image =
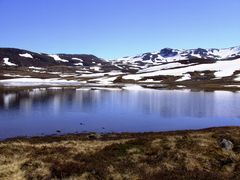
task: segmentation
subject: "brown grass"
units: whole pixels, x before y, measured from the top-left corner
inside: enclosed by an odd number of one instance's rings
[[[225,127],[223,128],[214,128],[196,131],[185,131],[158,133],[127,134],[107,134],[96,140],[89,140],[87,134],[56,136],[28,138],[20,138],[7,140],[0,142],[0,179],[100,179],[240,179],[240,127]],[[228,151],[221,148],[218,143],[223,137],[235,143],[233,150]]]

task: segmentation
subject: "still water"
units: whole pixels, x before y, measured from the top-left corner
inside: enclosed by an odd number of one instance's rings
[[[48,89],[35,89],[25,91],[0,93],[0,139],[18,136],[29,136],[53,134],[59,133],[92,132],[137,132],[160,131],[207,128],[205,127],[219,126],[240,125],[240,93],[226,92],[222,91],[210,92],[193,92],[185,90],[148,90],[130,91],[126,90],[118,91],[94,90],[88,90],[62,89],[58,90]]]

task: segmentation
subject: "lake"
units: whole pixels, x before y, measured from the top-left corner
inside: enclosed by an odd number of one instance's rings
[[[5,92],[0,93],[0,139],[19,136],[37,136],[41,135],[89,132],[139,132],[162,131],[190,129],[197,129],[218,126],[229,126],[240,125],[240,93],[222,91],[208,92],[192,92],[188,90],[140,90],[136,91],[132,90],[113,90],[55,89],[37,88],[32,90],[27,90],[16,92]]]

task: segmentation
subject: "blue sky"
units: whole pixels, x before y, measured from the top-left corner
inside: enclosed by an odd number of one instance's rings
[[[54,53],[89,53],[105,58],[115,58],[130,55],[134,55],[145,52],[158,50],[165,47],[178,48],[195,48],[199,47],[206,48],[216,47],[217,48],[240,45],[240,0],[131,0],[0,0],[0,47],[13,47],[26,49],[39,52]]]

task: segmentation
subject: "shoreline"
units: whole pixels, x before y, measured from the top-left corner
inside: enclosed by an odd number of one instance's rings
[[[162,132],[130,133],[120,133],[98,134],[94,133],[68,134],[64,135],[24,138],[13,138],[0,141],[0,178],[11,179],[18,177],[21,179],[112,179],[157,179],[161,178],[166,179],[211,179],[215,178],[220,179],[238,179],[240,175],[240,126],[227,126],[225,127],[214,127],[196,130],[182,130]],[[231,149],[227,149],[218,143],[224,139],[234,144]]]
[[[0,92],[11,91],[17,91],[15,92],[26,90],[40,89],[53,90],[75,89],[76,90],[109,90],[107,91],[116,90],[182,90],[195,91],[199,92],[201,91],[210,92],[219,91],[236,92],[240,92],[240,85],[238,84],[200,84],[196,85],[182,84],[110,84],[106,85],[102,84],[93,84],[71,85],[55,85],[35,85],[37,86],[31,85],[27,85],[21,84],[17,86],[13,85],[7,86],[9,85],[2,85],[0,83]]]
[[[117,139],[134,137],[138,137],[156,135],[173,135],[189,133],[194,133],[203,132],[214,131],[223,130],[234,129],[239,128],[240,131],[240,126],[212,126],[214,127],[209,127],[197,129],[193,129],[175,130],[158,131],[134,132],[105,132],[107,133],[101,132],[96,132],[92,131],[86,132],[66,133],[55,133],[43,135],[23,136],[10,137],[8,138],[0,139],[0,143],[3,142],[9,142],[23,140],[40,140],[49,139],[58,140],[70,138],[76,139],[81,138],[79,139],[84,139],[95,140],[93,139],[100,140],[107,140],[112,138]],[[90,135],[95,135],[100,137],[94,138],[92,139],[88,137]]]

